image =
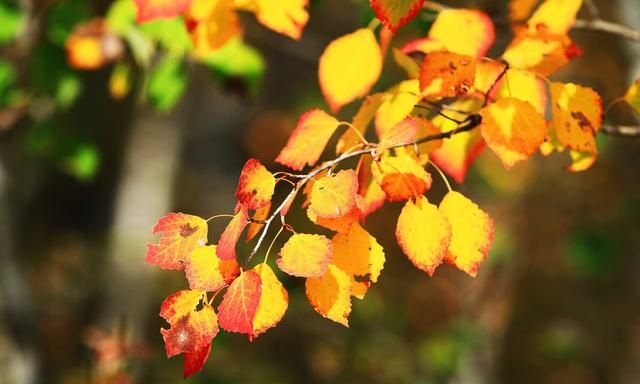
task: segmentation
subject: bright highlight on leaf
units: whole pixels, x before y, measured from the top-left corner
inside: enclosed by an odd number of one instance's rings
[[[169,18],[177,16],[184,12],[188,8],[192,1],[193,0],[133,0],[137,8],[137,21],[140,23],[161,18]]]
[[[255,316],[259,303],[261,295],[261,279],[257,272],[250,270],[242,273],[235,279],[226,292],[218,308],[220,327],[229,332],[243,333],[251,335],[255,332],[253,327]]]
[[[530,32],[535,32],[542,29],[551,34],[562,35],[567,33],[575,21],[577,13],[582,6],[583,0],[545,0],[538,8],[527,22],[528,27]]]
[[[273,271],[265,262],[255,267],[254,270],[259,276],[261,281],[261,293],[258,305],[253,321],[253,331],[249,338],[253,339],[266,331],[270,328],[274,327],[280,322],[284,315],[288,306],[288,293],[275,275]]]
[[[481,264],[485,260],[493,242],[494,230],[493,220],[475,204],[458,192],[452,191],[445,196],[439,207],[440,212],[446,217],[450,224],[452,233],[451,241],[446,258],[447,261],[471,276],[475,277]]]
[[[377,18],[388,28],[394,33],[402,26],[408,22],[418,14],[422,8],[424,0],[370,0],[370,3],[374,11]]]
[[[279,268],[284,272],[292,276],[305,277],[320,277],[325,273],[332,258],[332,246],[331,241],[322,235],[304,234],[294,234],[285,244],[280,252],[280,256],[276,261]]]
[[[353,170],[345,170],[325,176],[315,181],[311,192],[309,209],[313,211],[318,216],[324,218],[335,218],[347,214],[355,207],[356,201],[356,195],[358,188],[357,176]]]
[[[200,217],[179,213],[169,213],[158,221],[153,230],[153,234],[160,233],[161,236],[157,244],[147,244],[147,253],[145,259],[146,263],[153,264],[165,269],[170,269],[179,270],[184,268],[183,262],[193,249],[207,242],[207,223]]]
[[[236,0],[236,4],[241,8],[254,12],[259,22],[265,26],[277,32],[297,40],[301,37],[302,31],[307,23],[309,16],[306,8],[308,4],[308,0],[280,0],[276,1],[268,0]]]
[[[495,28],[489,16],[482,12],[476,10],[458,9],[449,9],[439,12],[435,22],[429,32],[429,38],[436,41],[441,42],[446,50],[459,54],[478,58],[484,57],[489,49],[493,44],[495,37]]]
[[[505,168],[509,169],[517,162],[528,158],[536,152],[547,136],[546,124],[543,118],[530,103],[513,98],[504,98],[484,108],[480,113],[482,117],[481,129],[482,135],[489,146],[501,160]]]
[[[358,98],[366,95],[379,77],[382,69],[382,56],[380,48],[373,33],[370,29],[360,29],[352,33],[338,38],[330,43],[320,57],[319,68],[319,81],[322,92],[332,111],[337,111],[343,106]]]
[[[323,316],[336,322],[348,327],[348,317],[351,311],[351,281],[349,275],[338,267],[330,263],[325,274],[318,278],[308,278],[305,285],[307,297],[313,308]]]
[[[474,58],[445,51],[439,51],[428,54],[425,58],[422,65],[420,73],[420,89],[425,92],[428,97],[453,97],[465,95],[474,84],[476,66]]]
[[[555,129],[555,135],[559,143],[573,150],[595,154],[597,153],[595,137],[602,125],[602,100],[596,92],[589,88],[570,83],[566,84],[558,83],[552,83],[550,87],[552,96],[553,114],[553,125]]]
[[[447,218],[439,211],[437,206],[430,204],[426,197],[418,196],[414,201],[410,200],[406,203],[399,216],[396,229],[396,237],[401,248],[414,265],[431,276],[444,259],[452,239],[452,230]]]
[[[186,260],[185,265],[185,273],[191,290],[201,290],[210,292],[214,292],[232,282],[239,273],[239,267],[235,259],[223,260],[219,259],[216,253],[216,245],[209,245],[195,248]]]
[[[295,170],[300,170],[307,165],[313,165],[317,162],[325,148],[327,143],[340,124],[338,120],[319,109],[314,109],[303,114],[300,118],[286,145],[275,159],[276,162],[287,166]]]
[[[248,212],[246,207],[240,205],[240,208],[229,223],[221,235],[216,251],[217,256],[222,260],[236,260],[236,252],[235,247],[244,229],[248,222]]]
[[[384,136],[384,132],[390,129],[408,116],[413,111],[414,106],[422,99],[418,79],[414,79],[401,82],[384,93],[382,102],[377,111],[375,121],[376,130],[378,137]]]
[[[276,180],[272,173],[267,170],[257,159],[249,159],[242,170],[236,192],[236,196],[241,204],[245,205],[249,209],[256,210],[269,204],[274,192]]]

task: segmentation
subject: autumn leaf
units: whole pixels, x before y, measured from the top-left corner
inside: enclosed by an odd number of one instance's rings
[[[506,98],[513,98],[530,103],[540,115],[544,116],[546,112],[546,108],[548,100],[546,85],[545,81],[541,79],[534,73],[522,70],[514,70],[510,69],[505,74],[501,80],[496,84],[490,97],[495,99]]]
[[[121,57],[124,51],[123,43],[115,34],[108,29],[104,19],[97,18],[81,24],[74,28],[73,32],[68,36],[65,42],[65,49],[67,53],[67,60],[70,66],[77,69],[86,70],[90,70],[97,69]]]
[[[185,14],[185,23],[189,33],[193,46],[195,56],[203,58],[208,56],[228,42],[234,37],[239,35],[241,30],[237,14],[235,12],[232,0],[193,0],[193,2]]]
[[[356,222],[351,226],[347,232],[339,233],[332,238],[333,250],[333,259],[332,263],[346,273],[351,278],[351,294],[361,299],[363,299],[366,292],[371,283],[375,283],[380,275],[385,263],[385,255],[382,246],[363,228]]]
[[[514,39],[502,55],[502,59],[506,61],[513,68],[523,69],[531,71],[545,77],[549,76],[576,57],[580,56],[583,52],[565,35],[555,35],[547,33],[543,28],[534,33],[524,30],[517,34]]]
[[[353,170],[343,170],[336,173],[330,174],[315,181],[311,192],[309,209],[313,211],[318,216],[324,218],[333,218],[341,216],[349,212],[355,207],[356,201],[356,195],[358,188],[357,176]]]
[[[241,273],[231,284],[227,290],[218,308],[220,327],[229,332],[243,333],[250,335],[254,332],[253,324],[260,299],[262,282],[258,273],[253,270],[249,270]]]
[[[210,344],[199,349],[193,352],[184,354],[183,371],[183,377],[185,380],[189,377],[201,370],[204,364],[207,360],[209,356],[211,349],[211,342]]]
[[[414,119],[418,124],[418,131],[417,138],[423,138],[434,135],[442,133],[441,129],[434,124],[429,120],[425,118],[421,117],[414,117]],[[417,145],[420,154],[428,155],[442,147],[443,143],[442,139],[438,140],[432,140],[421,143]]]
[[[275,188],[276,180],[272,173],[267,170],[258,159],[249,159],[244,166],[242,170],[236,192],[236,196],[241,204],[245,205],[248,209],[255,210],[264,207],[270,203]]]
[[[371,5],[377,18],[388,28],[394,33],[402,26],[415,17],[420,11],[425,0],[370,0]]]
[[[227,260],[236,259],[236,254],[235,247],[244,229],[248,222],[248,211],[246,207],[241,205],[239,209],[222,233],[216,249],[217,256],[222,260]]]
[[[595,154],[597,153],[595,137],[602,125],[603,117],[602,100],[600,96],[590,88],[581,86],[571,83],[566,84],[560,83],[551,83],[550,89],[552,98],[553,114],[553,124],[556,137],[560,144],[573,150]]]
[[[185,272],[190,288],[205,291],[214,292],[232,282],[239,273],[239,267],[235,259],[223,260],[216,255],[216,245],[210,245],[208,246],[198,247],[194,249],[186,260],[185,265]]]
[[[385,92],[382,98],[382,102],[377,111],[375,121],[376,132],[379,138],[384,136],[384,132],[390,129],[408,116],[413,110],[416,104],[421,100],[422,96],[420,91],[418,78],[401,82]]]
[[[357,223],[361,216],[361,211],[356,204],[353,209],[344,215],[333,218],[329,218],[319,217],[312,209],[307,209],[307,215],[310,220],[314,223],[321,226],[337,232],[347,232],[354,223]],[[361,199],[363,198],[357,196]]]
[[[484,57],[489,49],[493,44],[495,37],[495,29],[490,17],[486,14],[477,10],[459,9],[447,9],[438,13],[437,17],[428,34],[429,38],[436,41],[441,42],[446,50],[457,54],[470,56],[477,58]]]
[[[509,0],[509,20],[514,23],[521,22],[529,17],[538,3],[538,0]]]
[[[268,0],[236,0],[235,2],[238,7],[255,13],[259,22],[272,30],[297,40],[301,37],[302,32],[309,19],[309,15],[306,9],[308,5],[308,0],[280,0],[276,1]]]
[[[147,244],[147,253],[145,259],[146,263],[153,264],[165,269],[179,270],[184,268],[183,260],[191,253],[191,251],[207,241],[207,231],[208,229],[206,221],[199,217],[180,213],[169,213],[158,221],[153,230],[153,234],[160,233],[161,235],[157,244]]]
[[[205,292],[201,290],[181,290],[167,297],[161,305],[160,316],[166,320],[170,324],[175,322],[194,311],[195,309],[205,297]]]
[[[399,49],[393,48],[392,53],[393,58],[396,65],[405,71],[409,79],[415,79],[419,78],[420,74],[420,64],[413,58],[409,54],[404,52]]]
[[[534,32],[543,29],[551,34],[562,35],[566,34],[574,23],[578,12],[582,6],[583,0],[545,0],[537,9],[527,22],[527,26],[530,32]]]
[[[634,82],[634,83],[627,91],[624,96],[624,100],[638,113],[640,114],[640,78]]]
[[[482,117],[480,128],[483,137],[489,146],[501,160],[505,168],[509,169],[517,162],[528,158],[536,152],[547,136],[546,124],[543,118],[530,103],[513,98],[503,98],[479,111]]]
[[[259,275],[261,282],[261,292],[258,306],[253,321],[253,330],[250,336],[252,340],[270,328],[274,327],[280,322],[284,315],[288,306],[288,293],[275,275],[273,271],[265,262],[256,266],[253,270]]]
[[[426,190],[430,188],[432,180],[430,174],[426,172],[422,166],[411,156],[403,151],[399,151],[396,156],[383,156],[380,161],[372,164],[372,173],[376,181],[387,196],[389,201],[403,201],[415,196],[423,194]]]
[[[439,206],[439,211],[446,217],[450,224],[452,236],[446,259],[450,263],[471,276],[475,277],[481,264],[485,260],[493,242],[494,230],[493,220],[473,202],[457,192],[451,191],[444,197]]]
[[[170,18],[178,16],[186,10],[191,4],[192,0],[133,0],[137,8],[137,21],[140,23],[161,18]]]
[[[407,117],[389,130],[385,131],[378,144],[375,152],[378,157],[388,149],[400,144],[405,144],[413,142],[417,137],[418,131],[421,129],[418,123],[413,117]]]
[[[303,114],[300,118],[286,145],[274,161],[296,170],[301,170],[306,165],[314,165],[318,160],[322,154],[327,143],[340,124],[338,120],[319,109],[314,109]]]
[[[305,285],[307,297],[313,308],[323,316],[348,327],[348,317],[351,311],[351,281],[349,275],[338,267],[330,263],[325,274],[320,277],[314,278],[308,278]]]
[[[333,40],[326,48],[320,57],[319,68],[319,81],[322,92],[332,111],[336,111],[352,101],[367,94],[379,77],[382,69],[382,55],[380,49],[372,30],[364,28]]]
[[[289,275],[301,277],[320,277],[325,273],[332,258],[332,248],[331,241],[322,235],[306,234],[294,234],[284,245],[280,252],[276,263],[281,270]]]
[[[421,68],[419,82],[420,80],[420,89],[429,97],[453,97],[465,95],[474,84],[476,63],[474,58],[467,56],[444,51],[438,51],[426,55]]]
[[[361,218],[365,218],[383,205],[386,200],[386,195],[377,182],[374,180],[372,172],[372,157],[368,155],[362,155],[357,166],[358,182],[358,194],[361,198],[360,208],[361,214]]]
[[[263,221],[267,219],[269,215],[271,208],[271,201],[266,205],[256,210],[252,217],[253,221],[248,224],[246,235],[246,241],[249,242],[257,235],[264,224],[257,223],[260,221]]]
[[[353,147],[362,141],[361,139],[365,134],[369,125],[373,120],[378,109],[382,103],[382,93],[376,93],[365,98],[352,121],[352,128],[346,130],[339,139],[336,145],[336,154],[340,155]]]

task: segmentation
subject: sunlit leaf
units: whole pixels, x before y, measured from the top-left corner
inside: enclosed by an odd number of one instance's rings
[[[183,13],[188,8],[192,1],[193,0],[133,0],[137,8],[137,21],[140,23],[159,18],[168,18],[175,17]]]
[[[215,72],[227,77],[239,77],[245,80],[249,86],[255,92],[263,77],[266,65],[264,59],[258,50],[248,45],[240,37],[235,37],[227,41],[224,45],[205,56],[199,57],[200,60],[207,65]]]
[[[375,125],[378,137],[383,136],[385,131],[391,128],[404,119],[412,112],[415,106],[421,99],[421,95],[418,78],[401,82],[385,92],[382,97],[382,103],[376,112]]]
[[[367,94],[379,77],[382,69],[382,57],[380,48],[373,33],[370,29],[360,29],[352,33],[339,37],[330,43],[320,57],[319,68],[319,79],[321,90],[331,109],[335,111],[354,100]]]
[[[270,203],[275,187],[275,178],[272,173],[268,171],[260,161],[256,159],[249,159],[245,164],[240,175],[239,181],[236,192],[236,196],[239,202],[251,210],[255,210],[263,207]]]
[[[533,106],[537,112],[543,116],[545,115],[548,101],[547,91],[545,81],[540,78],[533,73],[522,70],[508,70],[500,81],[494,86],[494,91],[490,96],[493,98],[513,98],[527,102]]]
[[[372,172],[375,179],[387,196],[389,201],[403,201],[422,194],[430,187],[432,182],[431,175],[425,171],[415,158],[403,151],[394,156],[383,156],[380,161],[372,164]]]
[[[498,156],[506,169],[510,168],[516,163],[533,155],[544,141],[547,135],[546,122],[530,103],[513,98],[503,98],[479,111],[483,119],[480,127],[482,135],[488,145]]]
[[[474,57],[484,57],[495,40],[495,31],[493,23],[487,14],[476,10],[460,9],[448,9],[439,12],[437,17],[429,32],[429,38],[442,43],[447,51],[453,52],[459,54]]]
[[[405,254],[414,265],[431,276],[444,259],[451,242],[452,234],[451,227],[446,217],[439,211],[437,206],[433,205],[423,196],[419,196],[412,200],[407,201],[399,216],[396,229],[396,236],[399,245]]]
[[[197,57],[206,57],[222,46],[236,36],[240,35],[240,28],[238,18],[234,8],[232,0],[193,0],[193,2],[185,14],[185,22],[190,35],[193,46],[194,52]]]
[[[336,153],[339,155],[354,147],[354,146],[362,141],[361,137],[364,137],[368,127],[374,118],[378,109],[383,101],[383,94],[378,93],[365,97],[358,111],[353,118],[352,123],[353,128],[350,128],[345,131],[336,144]]]
[[[529,18],[529,17],[540,0],[509,0],[509,20],[512,22],[521,22]]]
[[[280,269],[289,275],[301,277],[320,277],[325,273],[332,257],[332,248],[331,241],[322,235],[302,234],[296,233],[284,245],[279,254],[280,256],[277,260],[277,264]]]
[[[344,170],[321,178],[315,181],[311,192],[309,209],[320,217],[327,218],[333,218],[344,215],[349,212],[355,207],[356,201],[356,195],[358,188],[357,176],[353,170]]]
[[[259,221],[266,220],[269,215],[271,208],[271,202],[263,207],[256,210],[252,217],[253,221],[249,223],[246,234],[246,242],[250,241],[257,235],[264,224],[258,223],[254,221]]]
[[[223,260],[231,260],[236,259],[236,252],[235,247],[244,229],[248,223],[248,211],[245,206],[241,206],[221,235],[216,251],[218,257]]]
[[[422,8],[424,0],[370,0],[370,3],[374,11],[377,18],[388,28],[395,33],[400,27],[408,22],[418,14]]]
[[[597,153],[595,138],[602,125],[603,117],[602,98],[590,88],[581,86],[571,83],[566,84],[560,83],[551,83],[551,89],[553,112],[553,124],[555,131],[555,135],[559,143],[573,150],[582,152]]]
[[[474,84],[476,63],[473,57],[451,53],[452,52],[438,51],[426,55],[421,67],[420,76],[420,89],[429,97],[453,97],[465,95]]]
[[[288,293],[275,275],[273,271],[265,262],[255,267],[254,270],[260,277],[261,281],[261,293],[258,305],[253,321],[253,331],[249,338],[253,339],[263,333],[270,328],[274,327],[280,322],[284,315],[288,306]]]
[[[280,0],[276,1],[268,0],[235,0],[236,5],[243,9],[254,12],[259,22],[265,26],[277,32],[297,40],[301,37],[302,32],[309,18],[306,8],[308,5],[308,0]]]
[[[390,129],[384,132],[376,149],[376,156],[380,155],[390,148],[400,144],[405,144],[413,142],[417,137],[420,127],[418,123],[415,119],[408,117],[400,122]]]
[[[439,209],[450,223],[452,232],[451,242],[447,253],[446,260],[471,276],[475,277],[481,264],[485,260],[493,242],[494,232],[493,220],[475,204],[458,192],[452,191],[447,194],[440,204]]]
[[[321,226],[332,230],[338,232],[347,232],[354,223],[357,223],[361,216],[361,212],[356,203],[356,205],[352,210],[340,216],[332,218],[319,217],[313,210],[307,208],[307,215],[310,220],[314,223]]]
[[[153,230],[153,234],[160,233],[161,235],[157,244],[147,244],[147,253],[145,259],[146,263],[153,264],[165,269],[174,269],[178,270],[184,268],[183,261],[194,249],[207,241],[207,223],[201,218],[196,216],[179,213],[169,213],[158,221]]]
[[[236,259],[224,260],[220,259],[216,254],[216,245],[209,245],[195,248],[186,259],[185,264],[185,274],[188,281],[190,289],[194,289],[213,292],[231,283],[240,272]]]
[[[211,344],[207,345],[193,352],[187,353],[184,354],[183,371],[183,377],[186,381],[187,378],[200,371],[207,360],[209,356],[211,349]]]
[[[583,0],[545,0],[536,10],[527,23],[529,30],[533,32],[544,28],[548,33],[560,35],[567,33],[575,21],[576,16],[582,5]]]
[[[313,165],[317,162],[325,148],[327,143],[340,124],[338,120],[319,109],[314,109],[302,115],[299,120],[287,143],[275,160],[277,162],[287,166],[295,170],[301,170],[306,165]]]
[[[229,332],[243,333],[249,335],[253,334],[254,330],[253,324],[261,296],[262,286],[260,275],[254,270],[249,270],[241,273],[231,284],[227,290],[218,308],[219,322],[221,328]]]
[[[351,281],[349,275],[338,267],[330,263],[325,274],[317,278],[308,278],[305,285],[307,297],[313,308],[323,316],[348,327],[348,317],[351,311]]]

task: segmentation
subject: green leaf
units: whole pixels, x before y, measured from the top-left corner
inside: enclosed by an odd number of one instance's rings
[[[136,13],[136,8],[132,0],[116,0],[110,7],[106,15],[106,23],[109,30],[121,36],[126,35],[129,29],[135,27]]]
[[[72,105],[80,94],[82,90],[82,83],[78,74],[68,67],[64,50],[59,47],[51,45],[43,45],[35,48],[32,54],[31,63],[31,77],[33,86],[36,90],[52,97],[58,106],[64,109]]]
[[[183,54],[192,50],[191,41],[183,21],[182,18],[173,18],[171,19],[163,19],[153,20],[140,25],[140,28],[144,35],[164,48],[172,55]]]
[[[62,160],[62,168],[78,179],[84,181],[88,181],[94,178],[99,168],[100,160],[100,154],[94,145],[86,143],[78,143],[72,150],[69,156]]]
[[[219,49],[201,60],[218,74],[229,77],[242,77],[254,91],[260,85],[265,68],[265,63],[261,54],[254,48],[246,44],[239,38],[233,38]]]
[[[150,76],[148,90],[148,96],[150,101],[156,109],[162,112],[167,112],[173,108],[182,95],[186,86],[186,80],[185,66],[181,57],[169,57],[165,58],[162,62],[152,69]]]
[[[4,44],[15,38],[21,31],[24,25],[25,17],[21,10],[0,2],[0,44]]]
[[[51,42],[63,46],[67,38],[72,32],[76,25],[89,18],[89,15],[87,7],[87,2],[79,0],[62,0],[54,3],[47,15],[46,20],[46,28],[47,34]]]

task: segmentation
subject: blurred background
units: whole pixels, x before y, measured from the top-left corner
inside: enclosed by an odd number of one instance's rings
[[[206,216],[233,211],[236,180],[247,157],[256,157],[273,170],[281,169],[271,161],[285,143],[300,113],[316,105],[326,109],[317,82],[317,60],[328,41],[368,24],[373,15],[366,0],[311,0],[309,24],[298,42],[259,26],[252,15],[243,14],[244,43],[238,41],[202,63],[181,59],[184,36],[173,22],[153,22],[127,35],[126,48],[113,43],[121,58],[90,71],[72,68],[64,44],[79,24],[98,16],[125,21],[128,5],[104,0],[0,0],[0,383],[182,383],[182,357],[166,359],[159,328],[166,325],[158,315],[159,305],[168,294],[188,286],[183,274],[142,263],[155,221],[171,210]],[[495,245],[476,279],[443,265],[432,278],[413,267],[395,244],[395,221],[402,205],[391,204],[367,218],[366,227],[384,247],[388,258],[379,283],[371,288],[364,302],[354,299],[349,330],[316,314],[306,300],[303,281],[279,274],[290,294],[290,306],[281,324],[249,344],[244,336],[220,332],[204,370],[188,381],[196,383],[640,383],[640,140],[631,138],[598,137],[600,159],[590,171],[576,174],[565,172],[565,156],[536,157],[506,172],[494,155],[486,151],[473,166],[465,184],[453,187],[471,198],[496,220]],[[594,87],[607,102],[619,97],[640,74],[640,44],[599,33],[575,31],[570,35],[585,52],[553,78]],[[640,3],[636,0],[595,0],[602,17],[640,30]],[[507,1],[446,1],[449,5],[483,9],[496,19],[506,19]],[[432,17],[419,17],[401,30],[395,44],[426,34]],[[378,89],[383,90],[405,76],[388,58]],[[607,118],[614,123],[637,125],[637,120],[624,106],[615,106]],[[498,25],[496,45],[489,54],[497,58],[511,38],[509,27]],[[299,231],[312,227],[304,212],[295,211],[288,221]],[[446,190],[436,181],[429,195],[437,202]],[[218,237],[225,223],[212,222],[210,240]],[[339,114],[348,120],[358,105],[354,103]],[[247,255],[246,244],[238,252]]]

